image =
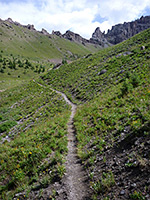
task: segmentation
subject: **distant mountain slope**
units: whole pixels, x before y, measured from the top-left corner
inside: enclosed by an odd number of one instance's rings
[[[117,44],[131,37],[140,32],[149,28],[150,28],[150,16],[146,16],[144,17],[142,16],[141,18],[131,22],[126,22],[123,24],[118,24],[114,26],[113,26],[111,30],[108,30],[108,33],[102,33],[99,28],[96,29],[92,36],[91,41],[100,42],[104,42],[104,40],[112,44]]]
[[[52,34],[50,34],[45,30],[43,28],[41,32],[37,31],[36,30],[33,25],[30,25],[24,26],[17,22],[13,22],[13,20],[9,18],[9,19],[4,21],[0,19],[0,51],[4,53],[6,55],[12,54],[15,56],[19,55],[20,56],[24,57],[28,57],[34,60],[49,60],[54,59],[52,60],[53,62],[55,58],[56,59],[62,60],[60,59],[72,60],[90,53],[95,52],[101,48],[93,44],[85,44],[73,42],[70,41]]]
[[[144,31],[124,42],[114,46],[104,49],[93,55],[87,58],[73,62],[71,65],[65,65],[61,67],[57,70],[53,70],[48,73],[44,78],[51,86],[56,88],[62,91],[66,91],[67,95],[69,95],[71,99],[79,102],[82,101],[86,101],[93,98],[97,94],[102,92],[105,88],[109,87],[113,84],[118,84],[126,74],[130,71],[141,70],[141,66],[145,66],[146,63],[149,63],[150,53],[149,55],[150,39],[150,28],[149,30]],[[144,46],[144,50],[142,50],[142,46]]]
[[[62,38],[68,39],[68,40],[82,44],[86,46],[87,45],[92,45],[90,44],[95,45],[101,47],[106,47],[104,48],[111,46],[111,45],[106,39],[104,40],[97,40],[97,36],[96,35],[96,40],[92,39],[89,40],[84,38],[81,36],[80,35],[68,30],[65,34],[62,34],[58,31],[53,31],[53,34],[58,36]]]

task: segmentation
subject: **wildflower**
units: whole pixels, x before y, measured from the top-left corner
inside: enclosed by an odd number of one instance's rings
[[[19,166],[21,165],[17,164],[17,168],[21,167]]]
[[[1,160],[1,164],[4,163],[4,160]]]
[[[138,123],[136,122],[138,121],[133,121],[133,123],[132,121],[133,125]]]

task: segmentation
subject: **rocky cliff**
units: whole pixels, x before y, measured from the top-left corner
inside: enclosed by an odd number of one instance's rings
[[[63,34],[63,36],[65,39],[69,39],[71,41],[82,43],[82,44],[89,43],[89,40],[86,39],[80,36],[80,35],[68,30],[68,32],[67,30],[65,34]]]
[[[126,22],[123,24],[118,24],[112,27],[113,28],[106,33],[106,34],[101,32],[99,28],[96,29],[92,36],[92,37],[90,40],[97,42],[96,41],[100,43],[101,42],[107,41],[112,44],[116,44],[121,42],[127,39],[144,30],[150,28],[150,16],[146,16],[144,17],[142,16],[141,18],[131,22]]]
[[[100,27],[96,28],[95,32],[92,34],[92,38],[90,40],[91,43],[98,44],[104,47],[107,47],[109,44],[106,38],[105,39],[105,34],[101,32],[100,28],[98,28]]]
[[[84,38],[78,34],[75,33],[69,30],[67,31],[65,32],[67,33],[61,34],[60,31],[52,31],[53,36],[54,35],[58,35],[56,36],[62,37],[71,41],[81,43],[84,45],[87,43],[91,42],[90,41]]]
[[[54,35],[58,35],[56,36],[62,37],[71,41],[83,44],[83,45],[90,44],[94,44],[96,46],[106,47],[110,46],[110,43],[104,38],[104,34],[101,32],[99,28],[97,28],[95,32],[93,34],[91,39],[89,40],[84,38],[78,34],[68,30],[65,34],[61,34],[60,31],[52,31],[53,36]]]

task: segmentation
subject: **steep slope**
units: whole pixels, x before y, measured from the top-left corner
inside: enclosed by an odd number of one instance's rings
[[[22,84],[22,86],[17,87],[1,92],[0,121],[1,119],[0,128],[0,194],[0,199],[29,199],[29,195],[30,193],[31,199],[40,198],[42,190],[49,185],[53,185],[48,195],[54,197],[56,194],[54,190],[53,183],[60,181],[65,171],[64,165],[64,161],[67,151],[67,124],[70,114],[70,108],[69,106],[60,95],[53,91],[48,87],[43,87],[34,81],[31,81],[27,84]],[[19,196],[14,194],[22,192]],[[33,191],[39,191],[32,195]]]
[[[41,60],[62,59],[71,60],[89,53],[97,51],[99,47],[95,47],[95,46],[91,44],[86,46],[85,45],[72,42],[63,38],[57,37],[59,36],[49,34],[46,30],[42,29],[42,31],[40,32],[36,31],[33,25],[29,25],[25,26],[22,25],[17,22],[13,22],[9,17],[9,19],[4,21],[0,19],[0,51],[4,53],[6,55],[12,54],[15,56],[19,55],[20,56],[27,58],[27,57],[33,60]]]
[[[48,84],[66,93],[70,99],[80,104],[84,102],[84,104],[78,106],[77,112],[74,123],[75,127],[78,146],[78,155],[81,159],[89,178],[89,191],[92,195],[88,198],[97,199],[116,199],[120,200],[131,199],[149,199],[150,189],[150,126],[150,112],[149,108],[150,102],[150,67],[150,29],[147,30],[120,44],[104,50],[90,57],[62,67],[57,70],[51,72],[42,78]]]
[[[148,70],[149,58],[149,51],[150,41],[149,37],[150,33],[150,29],[149,29],[141,33],[118,45],[108,48],[102,50],[95,54],[88,57],[84,59],[80,59],[74,62],[70,65],[65,65],[61,67],[57,70],[53,70],[43,77],[44,80],[53,87],[54,87],[62,91],[65,91],[69,98],[76,102],[83,102],[93,98],[97,94],[101,93],[103,91],[107,88],[113,85],[117,85],[121,82],[123,82],[123,78],[127,75],[125,74],[131,72],[132,75],[134,71],[137,71]]]

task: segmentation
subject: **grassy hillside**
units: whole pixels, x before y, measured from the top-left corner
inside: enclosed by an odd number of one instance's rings
[[[89,53],[94,52],[98,50],[93,44],[85,46],[81,44],[78,44],[62,38],[57,37],[59,36],[53,35],[45,36],[45,35],[33,30],[28,30],[30,29],[20,26],[21,25],[18,26],[14,24],[7,21],[0,21],[0,51],[4,53],[2,54],[8,55],[13,54],[14,56],[18,56],[18,55],[24,58],[29,58],[33,60],[40,60],[47,61],[53,59],[64,59],[71,60],[85,55]]]
[[[79,60],[70,65],[66,65],[57,70],[51,71],[43,77],[43,80],[52,87],[65,92],[72,101],[79,104],[75,120],[75,124],[78,146],[78,154],[81,159],[89,178],[89,185],[92,195],[92,199],[141,199],[148,199],[150,192],[150,164],[150,111],[149,107],[150,103],[150,29],[147,30],[120,44],[110,48],[101,51],[86,59]]]
[[[39,79],[23,82],[19,79],[18,75],[25,79],[29,75],[33,73],[35,77],[39,76],[38,70],[43,68],[44,64],[40,67],[41,63],[35,62],[26,63],[26,59],[15,56],[8,56],[3,52],[1,58],[0,66],[2,71],[1,74],[9,78],[8,72],[12,74],[12,78],[17,75],[18,85],[16,81],[12,87],[8,86],[8,81],[4,82],[1,89],[5,89],[5,83],[7,91],[1,91],[0,118],[0,140],[1,144],[0,149],[0,199],[41,199],[47,187],[46,199],[56,199],[59,194],[56,189],[60,183],[65,171],[64,159],[67,152],[67,123],[70,113],[70,108],[62,98],[62,97],[51,90],[50,87],[66,93],[73,102],[78,104],[77,112],[75,116],[74,123],[76,131],[78,156],[79,156],[85,169],[89,186],[89,199],[98,200],[122,200],[130,199],[143,200],[148,200],[150,192],[150,110],[150,29],[149,29],[118,45],[102,50],[97,53],[62,66],[58,69],[47,72],[48,66],[44,67],[46,71],[41,73]],[[18,72],[28,70],[24,77]],[[24,67],[19,67],[20,63],[19,58]]]
[[[73,42],[59,37],[55,35],[45,35],[35,30],[29,30],[28,28],[21,25],[17,25],[14,23],[10,23],[7,19],[6,21],[0,20],[0,81],[1,85],[0,86],[0,90],[5,90],[29,81],[32,79],[39,77],[39,74],[45,73],[53,67],[53,64],[57,63],[66,62],[66,60],[71,61],[84,56],[87,54],[92,53],[98,51],[100,47],[95,47],[95,45],[90,44],[84,45]],[[26,64],[26,62],[29,62],[29,66]]]
[[[1,119],[0,128],[0,164],[0,199],[12,199],[15,193],[25,190],[24,199],[28,198],[28,194],[37,187],[43,188],[47,187],[48,184],[52,183],[61,178],[65,170],[63,165],[66,152],[67,152],[67,147],[66,126],[70,112],[69,107],[64,101],[61,96],[57,94],[48,88],[42,87],[35,82],[31,81],[30,83],[2,92],[1,94],[0,121]],[[36,197],[40,199],[40,196]]]
[[[118,85],[121,81],[122,83],[129,72],[132,75],[142,76],[143,73],[149,72],[150,54],[149,50],[150,46],[150,28],[148,30],[137,35],[127,41],[113,47],[108,48],[100,51],[92,56],[85,59],[80,59],[76,62],[74,62],[70,65],[66,65],[57,70],[50,71],[47,75],[43,77],[51,86],[63,91],[66,91],[67,95],[75,102],[86,101],[93,98],[96,94],[100,93],[109,87],[113,85]],[[141,47],[144,46],[144,49]]]
[[[45,73],[52,68],[53,65],[49,63],[39,62],[34,62],[30,60],[26,59],[23,59],[18,56],[19,57],[14,57],[13,55],[9,56],[5,56],[2,54],[0,54],[0,89],[1,91],[6,90],[30,81],[32,79],[39,77],[40,74],[44,74]]]

